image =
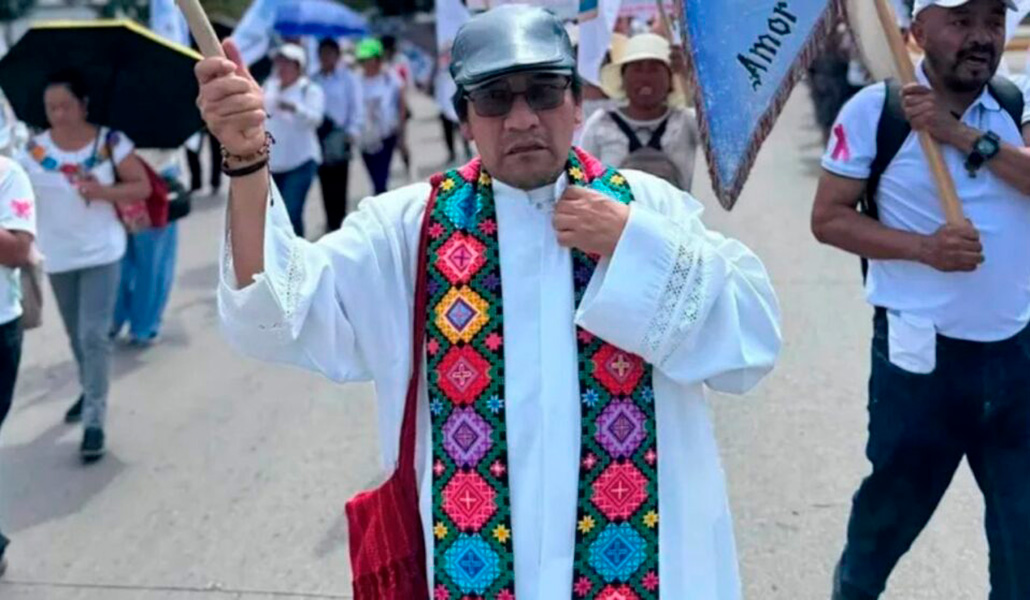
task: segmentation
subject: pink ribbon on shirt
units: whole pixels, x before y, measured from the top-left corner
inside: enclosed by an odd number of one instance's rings
[[[20,219],[26,219],[30,218],[32,210],[32,203],[28,200],[12,200],[11,205],[16,217]]]
[[[846,133],[842,124],[837,124],[833,130],[833,134],[836,139],[836,143],[831,155],[832,160],[839,161],[846,161],[850,160],[850,153]]]

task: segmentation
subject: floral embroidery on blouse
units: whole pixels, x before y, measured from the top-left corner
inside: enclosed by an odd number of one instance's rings
[[[75,183],[99,165],[109,160],[111,156],[112,149],[120,143],[121,137],[117,131],[109,131],[106,137],[105,143],[101,144],[87,159],[78,163],[62,163],[48,153],[46,149],[32,138],[28,143],[26,152],[46,171],[63,173],[69,182]]]

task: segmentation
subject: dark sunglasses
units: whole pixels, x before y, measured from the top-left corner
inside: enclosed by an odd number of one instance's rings
[[[480,116],[488,118],[504,116],[510,113],[516,97],[523,96],[531,109],[535,111],[551,110],[560,107],[565,99],[565,92],[571,85],[571,79],[567,77],[561,77],[542,81],[531,81],[525,90],[520,92],[513,91],[510,86],[502,85],[497,85],[479,89],[466,93],[466,97],[472,104],[476,113]]]

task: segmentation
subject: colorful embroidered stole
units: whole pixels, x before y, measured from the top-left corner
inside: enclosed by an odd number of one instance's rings
[[[491,180],[477,159],[463,168],[433,178],[437,199],[428,231],[428,316],[426,346],[433,447],[434,600],[514,600],[515,586],[505,412],[503,314],[497,221]],[[658,506],[657,453],[652,370],[643,360],[602,341],[583,329],[577,329],[582,435],[573,590],[572,597],[605,600],[658,599]],[[633,200],[626,178],[578,149],[570,153],[567,173],[571,184],[589,187],[626,204]],[[596,266],[596,258],[573,251],[573,274],[576,303],[580,303]]]

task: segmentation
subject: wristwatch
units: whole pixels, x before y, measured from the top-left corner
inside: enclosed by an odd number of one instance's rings
[[[965,166],[970,176],[975,178],[977,171],[983,167],[987,162],[995,157],[1001,151],[1001,141],[998,135],[992,131],[988,131],[976,140],[974,144],[972,153],[967,158]]]

